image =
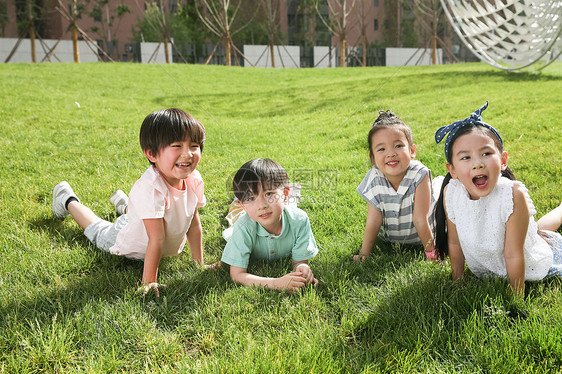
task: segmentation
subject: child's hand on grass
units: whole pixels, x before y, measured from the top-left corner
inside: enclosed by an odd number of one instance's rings
[[[426,246],[425,251],[425,253],[426,259],[431,261],[432,262],[439,262],[439,258],[438,253],[433,241],[432,241]]]
[[[353,258],[354,261],[357,262],[361,261],[362,262],[366,260],[367,256],[368,255],[359,254],[358,255],[354,255]]]
[[[308,264],[300,263],[296,268],[297,273],[300,272],[302,276],[306,279],[306,284],[313,284],[315,287],[318,283],[318,280],[314,277],[313,273]]]
[[[217,261],[217,262],[211,264],[207,264],[203,265],[204,269],[211,269],[215,270],[219,268],[221,265],[221,261]]]
[[[273,288],[281,290],[286,290],[290,293],[294,293],[298,290],[306,285],[307,283],[306,279],[300,271],[289,273],[279,278],[273,279]]]
[[[144,296],[152,289],[154,289],[156,293],[156,297],[160,297],[159,291],[159,287],[164,288],[168,287],[167,286],[166,284],[160,284],[156,282],[152,282],[150,283],[144,284],[140,286],[137,290],[137,292],[142,293],[142,296]]]
[[[425,251],[425,253],[426,259],[432,262],[439,262],[439,258],[437,254],[437,250],[435,249],[431,249],[433,250]]]

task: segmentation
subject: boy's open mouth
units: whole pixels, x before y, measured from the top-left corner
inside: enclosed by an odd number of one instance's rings
[[[177,163],[176,166],[181,167],[188,167],[192,164],[190,163]]]
[[[487,176],[481,175],[474,177],[472,180],[474,184],[477,188],[482,189],[486,187],[487,185]]]

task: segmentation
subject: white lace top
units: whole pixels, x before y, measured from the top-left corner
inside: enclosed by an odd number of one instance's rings
[[[522,183],[501,177],[495,189],[487,196],[474,201],[470,199],[467,191],[460,181],[454,179],[449,183],[445,196],[446,208],[448,217],[456,226],[461,247],[468,267],[476,276],[481,277],[493,274],[506,277],[507,273],[504,258],[504,250],[506,223],[513,211],[513,186],[516,182],[523,188],[529,208],[530,218],[524,247],[525,267],[525,280],[539,280],[546,276],[553,262],[553,253],[547,242],[537,234],[537,225],[533,217],[536,212],[534,205],[528,194],[527,190]]]

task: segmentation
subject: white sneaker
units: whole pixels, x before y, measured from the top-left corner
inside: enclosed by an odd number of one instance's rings
[[[121,215],[125,214],[127,212],[128,204],[128,196],[121,190],[116,190],[110,197],[110,201],[114,206],[116,212]]]
[[[77,197],[69,184],[65,181],[62,181],[55,185],[53,190],[52,205],[52,211],[55,217],[63,219],[70,214],[66,207],[66,203],[69,198],[73,197],[80,201]]]

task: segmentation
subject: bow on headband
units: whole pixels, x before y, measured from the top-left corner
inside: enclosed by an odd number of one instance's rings
[[[474,124],[482,126],[487,128],[491,130],[496,136],[500,141],[503,147],[503,142],[501,137],[497,131],[490,125],[482,121],[482,117],[481,113],[488,107],[488,100],[482,107],[475,111],[468,117],[462,120],[457,121],[449,125],[439,128],[435,134],[435,139],[436,143],[440,143],[447,134],[448,133],[447,138],[445,142],[445,154],[447,158],[449,146],[451,140],[459,129],[468,124]]]

